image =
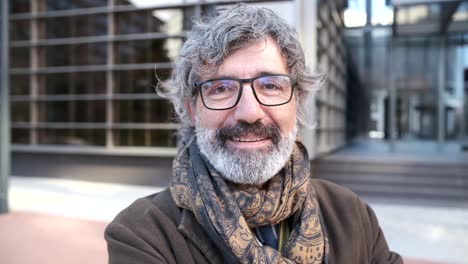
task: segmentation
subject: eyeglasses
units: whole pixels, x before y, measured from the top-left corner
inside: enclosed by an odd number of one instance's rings
[[[268,106],[277,106],[285,104],[291,100],[295,83],[292,77],[288,75],[274,74],[276,75],[263,75],[255,78],[245,79],[223,78],[197,82],[194,83],[194,87],[200,91],[202,101],[205,107],[211,110],[226,110],[235,107],[240,100],[243,89],[243,83],[250,83],[255,98],[261,105]]]

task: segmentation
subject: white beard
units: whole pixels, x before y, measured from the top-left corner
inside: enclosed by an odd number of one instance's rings
[[[217,129],[212,129],[202,128],[197,119],[196,126],[196,132],[197,143],[200,149],[201,154],[205,156],[212,166],[227,180],[241,184],[260,185],[266,182],[278,173],[285,165],[288,161],[292,153],[298,131],[296,123],[287,136],[282,135],[278,142],[267,149],[263,149],[259,151],[251,150],[245,150],[235,149],[222,142],[217,136]]]

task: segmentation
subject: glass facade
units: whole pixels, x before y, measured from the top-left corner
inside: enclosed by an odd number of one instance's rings
[[[155,95],[156,76],[163,81],[169,76],[171,59],[176,55],[182,43],[184,33],[183,28],[192,18],[184,15],[187,9],[194,9],[195,6],[168,8],[155,4],[151,7],[136,6],[130,1],[86,0],[60,1],[42,0],[34,1],[10,1],[11,71],[11,107],[13,144],[69,146],[89,146],[108,147],[120,146],[175,147],[174,132],[177,126],[171,104]]]
[[[393,23],[393,8],[387,5],[388,0],[348,0],[348,5],[344,13],[344,25],[347,27],[360,27],[365,26],[368,21],[373,26],[390,25]],[[368,15],[370,19],[368,20]]]
[[[158,85],[157,80],[166,80],[170,74],[172,60],[177,54],[183,42],[185,34],[192,27],[193,19],[203,15],[208,15],[238,2],[234,1],[212,4],[208,1],[186,0],[175,1],[103,0],[68,0],[64,1],[42,0],[12,0],[10,8],[10,47],[11,61],[10,65],[12,133],[13,144],[24,149],[31,147],[91,147],[111,150],[120,147],[144,147],[148,150],[173,149],[176,145],[175,132],[177,128],[176,117],[171,104],[157,95],[154,89]],[[320,1],[318,22],[319,45],[317,51],[319,69],[328,75],[329,83],[321,90],[316,102],[318,123],[317,136],[317,147],[319,153],[326,153],[344,144],[345,120],[345,53],[342,36],[342,22],[341,7]],[[295,1],[246,1],[251,4],[271,8],[293,26],[297,24]]]
[[[346,123],[345,119],[346,113],[346,81],[347,75],[346,66],[346,51],[344,46],[342,21],[335,19],[341,16],[341,10],[336,6],[331,6],[324,1],[320,1],[318,8],[317,47],[317,65],[320,71],[325,74],[326,80],[318,92],[316,98],[316,120],[317,124],[316,131],[316,151],[317,155],[326,154],[344,145],[346,137]]]
[[[347,46],[350,52],[350,59],[356,67],[360,81],[370,93],[371,103],[368,130],[370,136],[390,138],[393,124],[395,139],[457,140],[463,137],[463,128],[466,118],[463,108],[465,100],[463,73],[467,67],[468,61],[463,55],[467,50],[467,3],[427,3],[399,6],[395,12],[395,24],[388,26],[372,26],[348,28],[345,32]],[[395,120],[391,125],[392,92],[395,98]],[[461,31],[461,23],[466,27]]]

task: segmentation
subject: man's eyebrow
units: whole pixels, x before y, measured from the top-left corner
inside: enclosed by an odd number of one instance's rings
[[[283,74],[285,73],[280,73],[268,71],[263,71],[259,72],[250,78],[254,78],[266,75],[272,75]],[[242,79],[232,75],[220,75],[218,76],[214,76],[214,79],[225,79],[223,78],[230,79]],[[247,79],[249,79],[248,77]]]
[[[274,75],[279,74],[281,73],[267,71],[264,71],[260,72],[259,76],[266,75]]]

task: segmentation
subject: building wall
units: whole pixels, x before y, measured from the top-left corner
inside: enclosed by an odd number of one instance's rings
[[[395,90],[395,120],[392,125],[396,139],[453,140],[459,140],[463,134],[464,114],[463,107],[464,97],[462,76],[463,70],[463,52],[466,48],[468,6],[468,2],[464,1],[457,3],[423,1],[418,4],[404,5],[394,9],[390,6],[384,6],[384,2],[370,1],[361,1],[361,5],[352,4],[349,9],[371,16],[368,23],[345,29],[346,42],[350,52],[350,58],[356,66],[361,81],[371,95],[372,105],[370,116],[371,125],[367,129],[369,136],[381,136],[383,132],[386,138],[390,138],[390,111],[391,107],[390,98]],[[389,26],[374,23],[374,17],[382,16],[383,12],[366,12],[366,4],[395,13]]]
[[[317,156],[324,155],[341,147],[345,144],[346,134],[346,99],[347,91],[346,82],[347,76],[346,59],[346,53],[343,36],[343,22],[342,13],[343,5],[340,5],[340,1],[319,1],[318,11],[317,42],[317,65],[319,70],[325,74],[326,78],[316,97],[316,150]]]
[[[445,110],[444,125],[446,140],[458,139],[461,132],[462,116],[458,113],[462,111],[463,97],[463,82],[461,76],[463,72],[463,59],[460,52],[467,48],[450,38],[444,48],[445,55],[444,66],[443,94],[439,95],[440,40],[438,37],[427,36],[401,37],[391,42],[391,28],[368,28],[372,36],[368,45],[364,36],[364,29],[350,29],[346,34],[347,44],[351,54],[351,59],[355,61],[359,72],[360,78],[371,94],[372,104],[377,106],[371,109],[370,120],[377,125],[368,127],[370,134],[388,133],[388,128],[383,130],[381,124],[389,121],[382,111],[389,112],[388,105],[385,106],[390,94],[390,74],[394,78],[397,100],[397,118],[396,122],[397,138],[402,139],[426,139],[435,140],[437,136],[438,115],[437,110],[438,98],[442,97]],[[364,49],[370,58],[370,64],[366,66],[366,59],[363,51]],[[389,51],[389,45],[393,45],[391,55]],[[388,65],[391,57],[393,66]],[[380,31],[379,35],[374,31]]]
[[[10,68],[13,157],[13,175],[29,176],[79,177],[76,168],[83,172],[82,177],[108,180],[109,175],[124,181],[128,169],[115,170],[116,165],[128,168],[144,159],[142,178],[146,178],[155,171],[165,172],[171,169],[169,160],[176,152],[176,140],[174,135],[177,125],[174,112],[170,103],[156,94],[157,79],[165,80],[170,75],[171,61],[177,54],[186,33],[192,26],[193,19],[225,7],[239,1],[211,1],[219,4],[200,4],[208,1],[155,1],[148,4],[134,0],[70,0],[64,1],[42,0],[13,0],[11,6],[10,51],[12,59]],[[345,132],[345,54],[342,36],[342,20],[341,15],[344,1],[248,1],[251,5],[265,6],[273,9],[289,23],[296,27],[305,40],[311,31],[319,36],[312,45],[307,45],[309,67],[313,70],[319,67],[328,77],[328,81],[317,95],[317,100],[311,102],[311,108],[316,108],[317,130],[306,138],[313,157],[324,154],[343,145]],[[317,21],[317,28],[307,27],[305,15],[309,21]],[[318,5],[308,12],[300,7]],[[96,169],[95,162],[102,162],[100,169]],[[67,171],[65,167],[73,168]]]

